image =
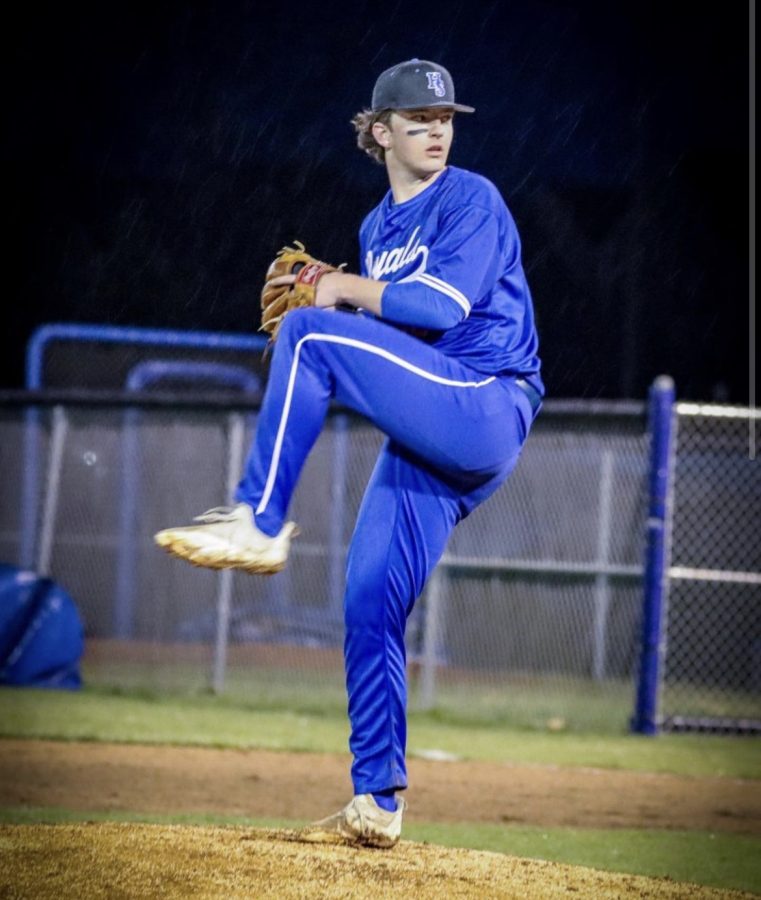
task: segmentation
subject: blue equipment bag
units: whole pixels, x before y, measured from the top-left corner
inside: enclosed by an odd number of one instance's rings
[[[36,573],[6,564],[0,564],[0,685],[20,685],[64,689],[77,689],[82,686],[79,664],[84,648],[83,626],[75,603],[63,589],[49,578],[39,577]]]

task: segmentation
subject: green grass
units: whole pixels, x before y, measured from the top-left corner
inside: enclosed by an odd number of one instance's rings
[[[488,824],[457,823],[453,824],[410,824],[405,830],[405,838],[448,846],[480,849],[610,871],[661,877],[719,887],[761,892],[761,838],[694,831],[581,829],[501,826]]]
[[[433,843],[445,846],[494,851],[511,855],[583,866],[609,871],[659,877],[723,888],[761,892],[761,838],[692,831],[618,830],[524,827],[466,823],[445,824],[413,823],[405,826],[405,839]],[[0,810],[0,822],[13,824],[62,823],[89,821],[115,821],[208,826],[232,826],[267,828],[295,828],[305,823],[301,821],[191,814],[165,815],[130,813],[81,812],[52,808],[39,809],[18,808]]]
[[[0,737],[13,737],[174,744],[319,752],[347,752],[348,724],[344,712],[315,713],[256,708],[233,698],[204,695],[123,695],[90,689],[74,692],[5,688],[0,689]],[[761,778],[761,739],[692,735],[664,735],[657,738],[589,733],[557,732],[451,722],[435,713],[411,713],[408,732],[410,755],[435,748],[468,759],[665,772],[685,775]]]
[[[455,724],[499,725],[524,729],[544,729],[549,719],[562,719],[565,730],[620,734],[626,732],[633,701],[633,688],[630,680],[607,679],[599,682],[584,678],[541,676],[522,674],[512,678],[476,677],[460,678],[438,677],[435,694],[437,719]],[[320,714],[346,712],[346,698],[342,660],[337,655],[334,663],[318,670],[299,667],[282,668],[272,664],[258,665],[253,661],[244,666],[227,665],[224,696],[234,703],[246,703],[260,709],[287,709]],[[83,665],[83,676],[88,687],[101,690],[154,691],[166,693],[201,692],[208,681],[204,666],[197,661],[193,663],[150,659],[142,664],[131,661],[99,661]],[[409,706],[412,712],[420,708],[419,671],[410,670]]]
[[[634,701],[634,686],[631,678],[593,678],[519,672],[510,673],[465,671],[443,668],[437,672],[435,695],[435,720],[457,725],[497,726],[522,730],[546,730],[548,722],[560,723],[564,732],[626,735]],[[269,645],[231,645],[225,677],[224,695],[232,704],[252,706],[261,710],[290,710],[318,715],[346,713],[343,660],[340,651],[280,648]],[[91,643],[81,668],[87,687],[102,690],[142,691],[185,694],[202,692],[208,684],[213,648],[204,644],[139,644],[119,641]],[[761,695],[747,692],[718,691],[670,682],[664,689],[664,708],[685,714],[761,718]],[[422,703],[420,667],[409,665],[409,708],[418,711]]]

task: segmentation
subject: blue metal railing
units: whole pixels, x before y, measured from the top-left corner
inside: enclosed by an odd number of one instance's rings
[[[260,352],[264,350],[268,339],[262,335],[249,335],[218,332],[193,331],[79,324],[65,324],[51,323],[39,327],[30,338],[26,352],[26,389],[37,390],[43,388],[43,369],[44,355],[48,344],[54,341],[71,340],[130,345],[214,349]]]
[[[268,343],[264,335],[249,335],[211,332],[79,324],[50,323],[39,327],[32,335],[27,345],[26,354],[25,386],[28,391],[44,389],[44,357],[48,345],[55,341],[75,341],[178,348],[196,348],[216,350],[262,352]],[[20,564],[26,568],[34,569],[38,526],[40,463],[40,410],[33,406],[25,413],[24,461],[21,506],[21,531]]]

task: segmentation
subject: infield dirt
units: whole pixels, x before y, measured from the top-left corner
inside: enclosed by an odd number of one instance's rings
[[[351,796],[348,755],[316,754],[97,743],[8,740],[0,740],[0,806],[58,807],[86,811],[132,811],[150,813],[211,813],[256,818],[307,820],[317,819],[343,806]],[[463,821],[572,827],[669,828],[761,834],[761,781],[720,778],[700,778],[640,772],[481,762],[436,762],[414,759],[409,761],[408,821]]]
[[[0,826],[0,897],[5,898],[230,898],[416,898],[511,898],[525,900],[574,896],[603,900],[643,898],[714,900],[752,895],[478,851],[460,850],[404,841],[391,851],[301,843],[295,831],[109,823]],[[6,807],[59,807],[86,812],[199,813],[310,820],[340,807],[349,797],[348,756],[326,754],[298,754],[156,746],[4,740],[0,741],[0,805]],[[761,786],[758,782],[601,770],[487,763],[410,761],[410,821],[462,821],[590,827],[689,828],[756,834],[761,832]]]

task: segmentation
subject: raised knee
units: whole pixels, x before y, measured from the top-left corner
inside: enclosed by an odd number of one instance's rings
[[[278,340],[291,341],[295,342],[311,331],[319,331],[325,314],[323,310],[311,307],[305,307],[290,311],[283,320],[279,330]]]

